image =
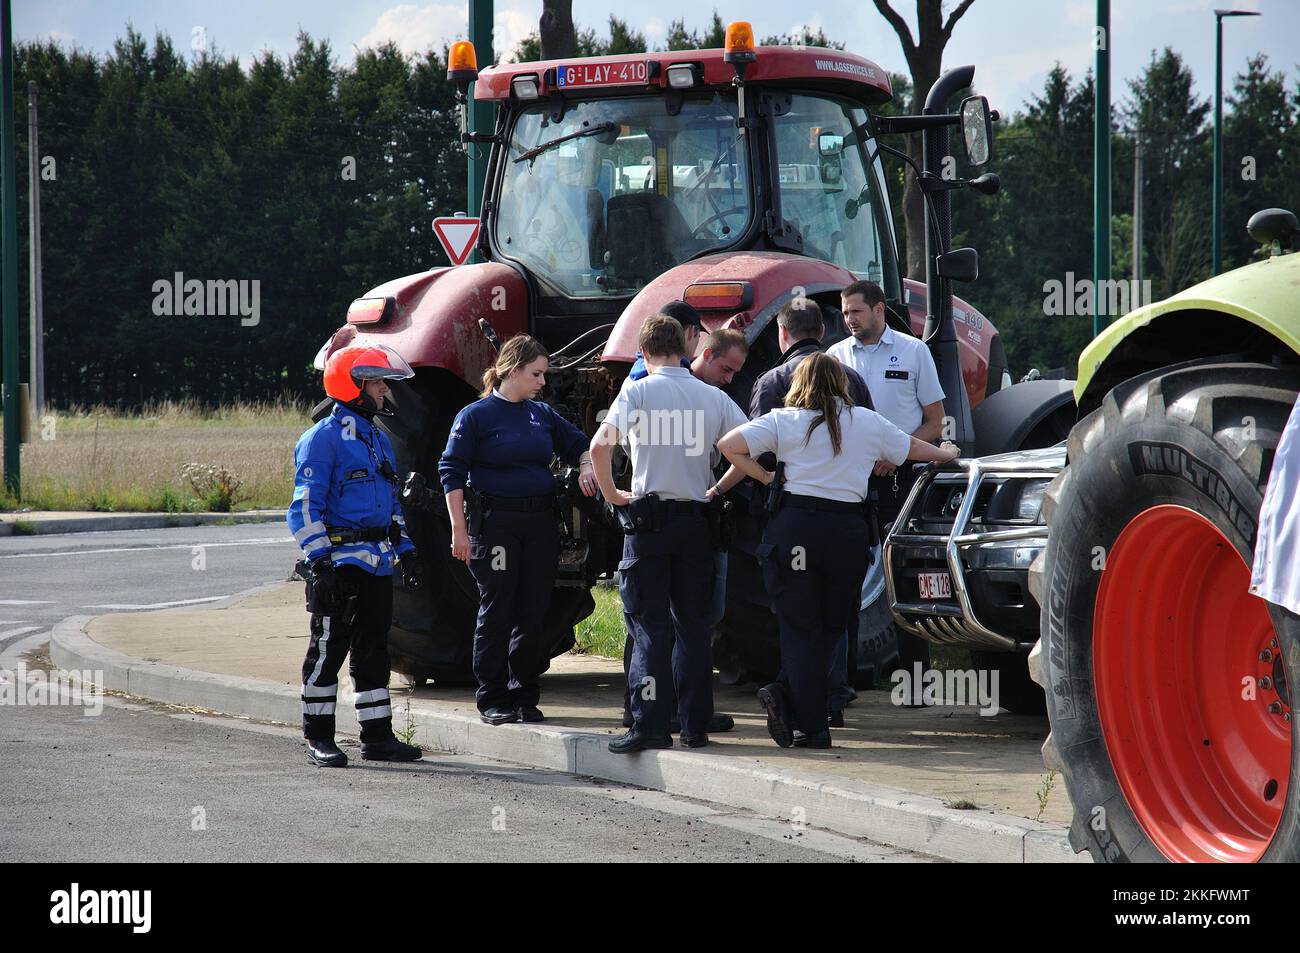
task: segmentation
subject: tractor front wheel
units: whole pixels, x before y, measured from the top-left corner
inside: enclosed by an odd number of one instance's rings
[[[1248,591],[1261,502],[1276,448],[1300,386],[1300,373],[1271,366],[1200,361],[1153,371],[1119,385],[1069,435],[1069,467],[1049,488],[1046,509],[1051,534],[1033,583],[1042,608],[1039,677],[1046,693],[1052,730],[1044,754],[1061,768],[1075,810],[1071,843],[1100,861],[1295,861],[1300,858],[1300,785],[1297,781],[1297,734],[1289,688],[1300,665],[1300,627],[1270,614],[1269,605]]]

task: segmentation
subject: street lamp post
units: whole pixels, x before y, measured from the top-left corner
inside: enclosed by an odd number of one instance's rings
[[[1223,168],[1222,139],[1222,71],[1223,21],[1224,17],[1259,16],[1259,12],[1217,9],[1214,11],[1216,22],[1215,97],[1214,122],[1214,150],[1212,224],[1212,274],[1217,275],[1221,270],[1222,242]]]

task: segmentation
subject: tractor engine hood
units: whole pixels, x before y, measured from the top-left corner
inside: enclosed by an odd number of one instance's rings
[[[781,307],[798,296],[811,296],[840,290],[856,279],[851,272],[835,264],[783,252],[746,251],[720,253],[701,257],[674,267],[645,286],[627,306],[609,337],[601,357],[604,362],[633,362],[638,351],[638,336],[643,323],[673,299],[690,300],[700,311],[705,329],[711,331],[728,323],[744,332],[747,341],[752,343]],[[742,285],[740,301],[715,295],[711,300],[687,295],[689,287],[717,283]]]

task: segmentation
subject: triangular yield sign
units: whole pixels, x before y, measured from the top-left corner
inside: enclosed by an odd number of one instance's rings
[[[479,218],[457,216],[436,218],[433,222],[433,228],[442,247],[454,265],[462,264],[466,260],[478,237],[481,222]]]

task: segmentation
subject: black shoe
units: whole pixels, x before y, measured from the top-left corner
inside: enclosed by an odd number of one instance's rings
[[[735,725],[733,717],[725,713],[715,712],[709,719],[707,731],[717,733],[723,733],[734,729]],[[680,721],[675,718],[670,721],[670,734],[676,735],[681,733]],[[630,715],[626,717],[625,726],[631,727]]]
[[[305,739],[309,759],[316,764],[327,767],[347,767],[347,757],[338,747],[332,739]]]
[[[622,722],[622,726],[626,728],[632,728],[635,724],[633,715],[630,710],[625,709],[623,715]]]
[[[832,747],[830,734],[828,730],[810,734],[795,730],[793,734],[793,746],[802,748],[827,749]]]
[[[845,727],[845,723],[843,711],[836,711],[830,712],[828,716],[828,728],[841,728]]]
[[[493,725],[500,725],[519,721],[519,714],[516,710],[497,707],[492,707],[480,711],[480,717],[482,722]]]
[[[758,689],[757,696],[767,714],[767,727],[770,736],[781,748],[789,748],[793,742],[792,731],[787,719],[788,705],[784,686],[775,682]]]
[[[680,735],[680,742],[683,747],[694,748],[701,748],[707,746],[709,742],[707,734],[696,734],[694,735],[684,733]]]
[[[407,762],[420,760],[423,756],[422,748],[407,744],[394,737],[390,737],[376,742],[363,742],[361,746],[361,759],[372,761]]]
[[[528,723],[536,723],[544,721],[545,717],[542,711],[537,706],[521,706],[517,711],[518,717],[521,722]]]
[[[671,748],[673,744],[671,736],[667,735],[656,737],[645,734],[634,727],[627,732],[610,741],[608,745],[608,750],[614,753],[631,753],[648,749],[656,749]]]

